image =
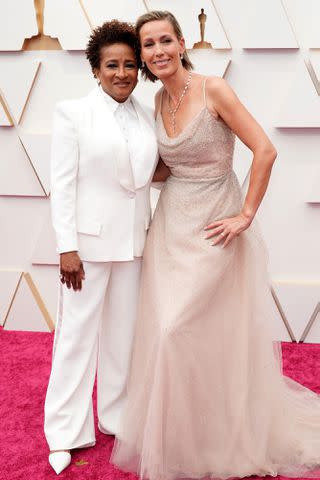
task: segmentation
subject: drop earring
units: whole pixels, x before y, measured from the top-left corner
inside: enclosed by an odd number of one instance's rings
[[[145,63],[142,59],[142,68],[144,68],[145,67]]]
[[[180,54],[180,59],[183,60],[183,54]]]

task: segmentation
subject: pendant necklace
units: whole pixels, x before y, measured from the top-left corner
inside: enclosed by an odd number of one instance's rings
[[[170,107],[170,96],[168,93],[168,111],[171,116],[171,123],[173,128],[173,132],[175,135],[176,131],[176,114],[187,91],[188,90],[192,75],[190,71],[187,81],[175,107],[173,108]]]

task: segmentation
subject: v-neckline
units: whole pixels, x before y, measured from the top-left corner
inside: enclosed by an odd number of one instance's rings
[[[207,106],[205,105],[187,124],[181,131],[178,135],[173,136],[169,136],[166,129],[163,119],[162,114],[160,110],[158,112],[158,116],[160,116],[161,121],[163,129],[167,138],[171,140],[177,139],[187,130],[192,126],[195,121],[204,111],[208,110]]]

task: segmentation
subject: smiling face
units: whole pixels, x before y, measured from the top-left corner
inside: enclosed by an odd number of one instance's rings
[[[104,91],[108,94],[115,100],[120,103],[124,102],[127,99],[134,89],[138,80],[138,69],[136,56],[133,48],[126,44],[122,43],[116,43],[101,48],[100,53],[100,67],[94,70],[95,75],[99,80]]]
[[[185,43],[183,38],[178,39],[171,23],[167,20],[158,20],[145,23],[141,28],[139,33],[141,48],[141,58],[145,63],[150,72],[161,80],[166,78],[176,72],[178,68],[182,68],[180,56],[185,50]]]

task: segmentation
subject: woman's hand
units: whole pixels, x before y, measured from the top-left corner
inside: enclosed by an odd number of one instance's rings
[[[85,278],[85,273],[83,268],[83,264],[77,252],[75,251],[73,252],[66,252],[60,254],[60,278],[62,283],[66,285],[70,290],[71,287],[76,291],[81,290],[82,286],[82,282]]]
[[[206,226],[203,230],[213,230],[206,237],[207,240],[213,237],[216,237],[212,245],[217,245],[223,241],[222,247],[227,246],[233,239],[250,226],[252,219],[240,212],[237,216],[223,219],[215,222]]]

